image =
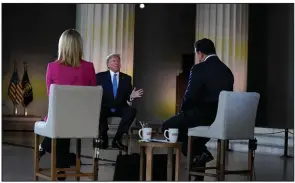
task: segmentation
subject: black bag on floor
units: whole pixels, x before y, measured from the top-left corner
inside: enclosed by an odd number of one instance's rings
[[[113,177],[113,181],[140,181],[140,156],[137,152],[133,154],[129,155],[118,155],[117,158],[114,175]],[[153,157],[153,169],[152,167],[153,172],[152,177],[153,177],[153,181],[167,181],[167,154],[154,154]],[[174,154],[173,161],[173,179],[174,181],[175,173],[175,156]],[[145,172],[144,174],[144,181],[145,179]],[[144,166],[145,168],[145,163]]]

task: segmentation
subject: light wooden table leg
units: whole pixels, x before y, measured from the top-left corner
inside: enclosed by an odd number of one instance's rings
[[[173,148],[168,148],[167,159],[167,181],[172,181],[173,177],[172,179],[173,175]]]
[[[51,141],[52,141],[51,144],[52,148],[51,146],[51,179],[52,181],[56,181],[56,177],[57,179],[56,174],[57,174],[56,169],[56,139],[53,138]]]
[[[39,180],[39,176],[38,178],[37,173],[39,173],[39,135],[37,134],[35,134],[35,139],[34,154],[34,180],[37,181]]]
[[[175,167],[175,181],[179,181],[180,171],[180,159],[181,149],[177,148],[176,151]]]
[[[146,181],[152,181],[152,176],[153,160],[153,147],[146,147],[146,151],[145,149],[146,155]]]
[[[140,181],[144,181],[144,173],[145,171],[144,162],[145,148],[144,147],[140,147]]]
[[[81,139],[76,139],[76,174],[79,174],[80,172],[81,167],[80,163],[81,151]],[[80,176],[76,176],[75,179],[76,181],[80,181]]]

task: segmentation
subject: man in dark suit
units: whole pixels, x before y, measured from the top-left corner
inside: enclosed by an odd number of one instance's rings
[[[224,63],[220,61],[216,54],[214,43],[208,39],[201,39],[194,44],[196,57],[199,63],[193,66],[190,73],[188,85],[184,95],[180,113],[172,117],[163,123],[163,130],[170,128],[179,128],[179,141],[183,142],[183,147],[182,151],[185,156],[187,155],[187,145],[188,135],[187,137],[188,128],[199,126],[210,126],[215,119],[217,111],[219,95],[222,90],[233,91],[234,77],[231,71]],[[194,139],[192,147],[193,163],[203,166],[209,161],[213,160],[213,157],[207,149],[205,145],[210,139],[204,138]]]
[[[122,138],[123,134],[128,132],[128,130],[132,123],[136,115],[136,109],[131,107],[133,99],[143,96],[143,89],[137,90],[134,87],[133,91],[131,82],[132,78],[128,75],[121,72],[120,71],[121,66],[120,61],[120,54],[112,54],[107,57],[107,65],[109,70],[104,72],[97,73],[96,76],[97,85],[101,85],[103,88],[103,93],[101,109],[100,118],[100,124],[99,129],[100,135],[103,141],[101,148],[105,149],[108,148],[108,137],[107,133],[108,129],[107,117],[121,117],[122,119],[117,130],[117,132],[113,140],[112,145],[113,148],[118,148],[127,151],[127,146],[122,144]]]

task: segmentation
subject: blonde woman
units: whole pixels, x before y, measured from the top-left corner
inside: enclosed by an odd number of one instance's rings
[[[65,85],[92,86],[96,86],[96,79],[94,67],[92,63],[82,60],[82,39],[79,33],[72,29],[70,29],[63,32],[59,40],[58,47],[58,59],[53,62],[49,63],[47,68],[46,79],[47,93],[49,97],[49,90],[51,84]],[[70,162],[70,156],[69,152],[70,144],[70,139],[58,139],[57,143],[57,147],[56,164],[57,168],[66,168],[75,163]],[[45,137],[43,141],[39,148],[39,159],[47,152],[51,153],[51,139]],[[59,180],[65,180],[65,178],[59,178]],[[45,121],[48,119],[45,117]]]

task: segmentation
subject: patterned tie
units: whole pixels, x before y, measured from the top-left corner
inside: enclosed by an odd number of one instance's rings
[[[190,71],[189,79],[188,83],[184,96],[185,98],[187,95],[187,93],[190,88],[192,77],[192,71]]]
[[[192,77],[192,69],[190,72],[188,84],[186,90],[184,94],[183,99],[181,106],[181,108],[179,109],[183,110],[183,100],[184,102],[187,98],[188,92],[190,88]]]
[[[117,74],[114,74],[113,79],[112,85],[113,87],[113,92],[114,100],[116,98],[117,88],[118,87],[117,82]],[[111,112],[115,112],[117,110],[113,108],[112,107]]]

